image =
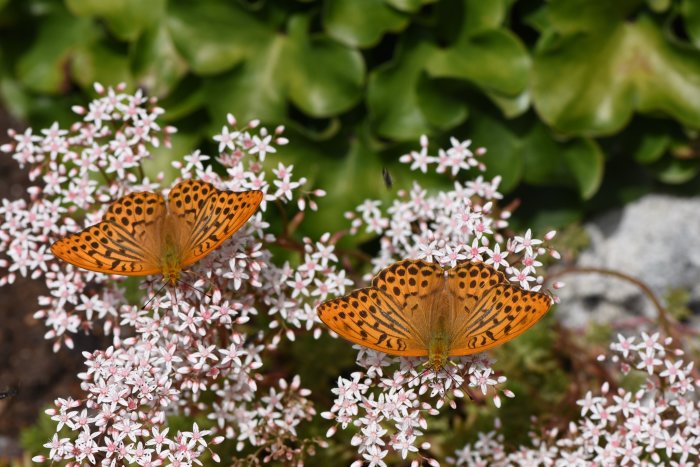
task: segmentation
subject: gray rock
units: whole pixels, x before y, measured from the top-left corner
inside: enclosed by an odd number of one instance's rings
[[[700,304],[700,198],[679,198],[662,195],[648,195],[618,211],[609,213],[584,226],[591,237],[591,245],[579,258],[578,267],[598,267],[620,271],[632,276],[647,284],[665,305],[663,297],[671,289],[681,287],[690,291],[692,296],[691,303]],[[558,319],[568,327],[579,328],[590,322],[608,323],[640,316],[655,318],[657,313],[652,303],[637,287],[624,280],[606,275],[577,273],[564,275],[560,279],[566,283],[566,287],[558,291],[562,301],[557,310]],[[700,317],[696,314],[691,322],[696,329],[700,329]]]

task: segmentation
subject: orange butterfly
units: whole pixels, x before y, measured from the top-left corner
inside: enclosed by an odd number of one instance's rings
[[[328,327],[347,340],[388,354],[405,357],[428,357],[428,364],[435,370],[443,368],[449,356],[461,356],[481,352],[504,343],[523,333],[538,321],[550,308],[552,301],[548,295],[523,289],[510,283],[504,274],[485,264],[465,262],[447,270],[438,265],[421,260],[404,260],[395,263],[379,272],[372,281],[370,287],[356,290],[347,295],[324,302],[317,309],[319,317]]]
[[[56,241],[51,247],[52,254],[80,268],[105,273],[132,276],[142,276],[161,273],[168,284],[173,285],[179,280],[182,269],[200,260],[220,245],[241,227],[251,216],[262,201],[263,194],[259,191],[231,192],[218,190],[208,183],[194,180],[185,180],[174,186],[169,195],[167,210],[165,200],[161,194],[146,192],[133,193],[116,200],[110,207],[100,223]]]

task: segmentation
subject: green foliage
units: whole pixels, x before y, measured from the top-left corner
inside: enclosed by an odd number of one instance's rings
[[[679,321],[686,320],[692,316],[692,312],[689,307],[692,296],[688,289],[681,287],[677,287],[669,290],[665,295],[666,308],[669,313],[674,319]]]
[[[700,9],[693,0],[644,1],[570,0],[539,1],[419,0],[345,0],[242,2],[215,0],[157,0],[144,3],[136,0],[32,0],[2,2],[0,94],[10,111],[34,125],[63,119],[67,102],[79,101],[96,80],[108,85],[123,81],[161,98],[169,120],[181,128],[178,153],[189,151],[217,129],[227,111],[241,119],[259,118],[268,124],[284,124],[291,130],[292,142],[283,158],[296,160],[298,167],[323,188],[334,187],[334,212],[321,211],[318,221],[329,231],[347,227],[339,212],[383,192],[376,169],[388,165],[399,180],[409,173],[395,167],[397,154],[426,133],[443,146],[448,136],[467,137],[490,150],[485,157],[490,176],[503,175],[502,189],[519,196],[533,196],[543,208],[561,209],[556,200],[570,199],[568,211],[534,221],[558,226],[580,217],[584,201],[597,197],[620,200],[619,188],[601,189],[617,174],[641,170],[647,173],[635,196],[650,190],[654,183],[687,184],[698,178],[697,131],[700,124]],[[409,187],[409,176],[398,188]]]

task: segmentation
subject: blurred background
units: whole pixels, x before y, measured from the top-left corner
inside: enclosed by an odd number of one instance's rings
[[[210,136],[219,132],[229,112],[243,122],[255,117],[268,126],[284,125],[290,143],[266,163],[294,164],[295,171],[329,193],[301,225],[298,235],[316,236],[349,228],[343,214],[368,198],[389,199],[393,190],[408,189],[417,175],[397,160],[401,154],[418,149],[420,135],[428,135],[434,147],[447,147],[452,136],[487,148],[485,177],[501,176],[504,204],[519,203],[511,223],[515,232],[532,227],[537,236],[557,228],[565,262],[573,264],[585,247],[590,263],[645,275],[669,259],[668,272],[652,280],[655,293],[672,295],[679,319],[688,320],[700,308],[696,281],[700,260],[672,261],[693,245],[700,219],[697,195],[700,191],[700,3],[695,0],[333,0],[148,0],[0,0],[0,128],[39,128],[74,122],[71,105],[85,105],[95,94],[92,83],[120,84],[156,97],[166,110],[162,122],[179,128],[172,145],[146,171],[175,174],[169,163],[198,148],[208,154],[217,153]],[[57,396],[79,395],[75,376],[83,366],[79,351],[103,346],[99,336],[76,336],[76,351],[53,354],[42,324],[32,319],[40,286],[27,279],[0,289],[0,391],[17,388],[17,395],[0,401],[0,461],[16,457],[20,430],[41,425],[40,412]],[[5,154],[0,161],[0,197],[13,199],[24,196],[28,176]],[[596,289],[592,297],[579,297],[578,327],[591,328],[586,312],[599,313],[607,291]],[[552,394],[538,402],[543,406],[566,395],[566,371],[556,364],[556,380],[542,388]],[[344,246],[372,254],[378,247],[367,234]],[[636,250],[619,250],[645,227],[656,227]],[[451,186],[449,179],[421,177],[421,185],[435,188]],[[682,208],[684,214],[670,223],[662,217]],[[44,443],[46,431],[36,430],[26,435]],[[585,283],[573,288],[584,294],[597,286]],[[531,337],[532,342],[555,341],[549,335]],[[630,305],[629,297],[621,296],[616,305]],[[388,188],[383,173],[390,173],[392,188]],[[605,312],[596,327],[610,322]],[[622,253],[618,261],[610,261],[612,252]],[[353,351],[343,355],[351,366]],[[681,240],[665,235],[674,230]],[[0,143],[10,141],[3,130]]]

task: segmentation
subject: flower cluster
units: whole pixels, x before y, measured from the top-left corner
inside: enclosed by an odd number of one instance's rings
[[[481,176],[464,182],[454,181],[453,189],[432,194],[415,181],[409,191],[399,190],[398,197],[385,212],[381,209],[381,200],[367,200],[354,211],[345,215],[352,221],[352,231],[356,232],[364,226],[365,231],[380,236],[381,250],[373,262],[375,272],[401,258],[425,259],[451,268],[461,261],[481,261],[505,272],[510,280],[529,290],[540,290],[543,279],[537,272],[537,268],[543,266],[537,257],[547,253],[558,259],[558,252],[544,246],[543,240],[533,238],[530,229],[524,235],[509,237],[505,232],[511,212],[507,209],[498,207],[496,203],[503,197],[498,191],[500,176],[488,181]],[[462,169],[484,166],[469,149],[470,141],[460,142],[452,138],[452,148],[439,151],[439,156],[427,155],[428,140],[424,136],[421,140],[422,150],[401,156],[400,161],[411,164],[412,169],[427,170],[426,163],[437,162],[437,173],[444,172],[449,164],[444,161],[453,161],[451,171],[454,176]],[[551,240],[556,232],[549,232],[544,240]],[[485,154],[485,149],[478,148],[475,155]]]
[[[497,190],[501,178],[486,181],[479,175],[475,180],[454,181],[453,189],[432,194],[415,181],[409,192],[399,190],[397,199],[383,212],[380,201],[368,200],[346,216],[351,220],[353,233],[363,229],[380,237],[380,252],[373,261],[375,272],[399,259],[414,258],[438,263],[447,268],[463,261],[481,261],[505,273],[510,280],[524,288],[537,291],[541,288],[542,278],[536,271],[542,264],[538,258],[545,253],[558,258],[558,252],[545,246],[543,240],[533,238],[529,229],[524,235],[509,237],[506,233],[510,211],[497,208],[496,202],[503,197]],[[455,407],[455,399],[463,397],[466,391],[472,399],[478,397],[491,399],[500,407],[501,395],[512,398],[514,393],[504,388],[505,376],[497,375],[490,365],[494,362],[482,354],[454,359],[444,368],[419,371],[420,359],[395,358],[361,348],[356,362],[366,370],[354,373],[350,379],[340,377],[333,392],[337,396],[331,409],[321,415],[336,422],[329,435],[333,435],[339,426],[344,429],[352,424],[358,432],[352,439],[362,460],[372,465],[386,466],[385,458],[392,452],[405,459],[411,451],[421,458],[429,443],[418,441],[427,427],[426,414],[436,415],[445,404]],[[411,169],[426,172],[429,164],[437,164],[436,172],[443,173],[449,169],[453,177],[464,169],[485,168],[475,157],[484,153],[483,149],[476,150],[476,155],[469,150],[470,141],[459,142],[453,138],[451,148],[439,151],[438,156],[428,156],[428,139],[421,138],[422,150],[401,156],[400,161],[411,164]],[[385,376],[382,367],[392,367],[389,375]],[[544,239],[549,240],[555,235],[552,231]],[[431,463],[435,459],[423,458]]]
[[[54,125],[37,133],[30,129],[23,133],[9,132],[12,142],[1,147],[29,171],[28,199],[3,200],[0,209],[0,248],[7,256],[0,263],[3,284],[12,283],[17,274],[45,280],[49,294],[40,298],[36,317],[44,320],[55,349],[73,346],[72,334],[100,328],[113,339],[110,349],[84,354],[87,371],[79,375],[86,398],[79,400],[57,400],[49,415],[57,422],[56,436],[47,445],[49,459],[85,463],[191,464],[204,456],[218,457],[207,446],[235,439],[238,451],[252,448],[270,459],[300,460],[322,441],[297,439],[297,425],[315,414],[298,377],[280,379],[278,388],[272,387],[262,371],[262,351],[274,351],[283,335],[293,339],[296,330],[320,330],[314,307],[322,299],[342,293],[351,282],[345,276],[327,236],[317,241],[294,242],[292,238],[279,238],[268,232],[263,214],[271,203],[302,211],[316,208],[315,197],[324,195],[321,190],[305,190],[306,179],[294,177],[293,167],[270,162],[278,147],[287,143],[281,127],[270,132],[253,120],[240,129],[232,115],[214,140],[219,143],[218,163],[224,171],[214,172],[208,156],[196,150],[173,164],[179,179],[197,178],[229,191],[260,190],[265,194],[259,210],[231,239],[183,273],[186,284],[162,293],[160,277],[131,279],[81,270],[54,258],[49,249],[51,242],[99,221],[112,201],[133,191],[163,191],[164,173],[146,174],[148,161],[156,156],[155,148],[168,144],[175,128],[161,128],[157,120],[164,111],[139,92],[127,94],[122,86],[107,89],[96,85],[99,96],[86,107],[73,108],[82,119],[66,130]],[[213,426],[201,431],[195,423],[189,431],[168,433],[167,417],[176,414],[207,417]],[[303,256],[300,265],[275,265],[269,246],[280,243]],[[76,434],[70,438],[60,438],[58,433],[66,425]],[[133,293],[137,282],[143,291],[136,299]],[[266,326],[253,325],[261,314]]]
[[[700,401],[696,387],[700,385],[692,362],[682,361],[682,350],[672,348],[672,338],[660,341],[658,333],[650,335],[643,333],[637,337],[618,336],[618,341],[611,344],[612,355],[609,360],[624,376],[634,371],[642,379],[638,387],[610,389],[611,381],[605,381],[596,396],[590,391],[577,403],[581,408],[581,419],[575,423],[571,422],[567,431],[551,430],[539,435],[532,433],[533,447],[522,446],[515,450],[505,449],[503,436],[494,431],[480,436],[480,440],[459,450],[450,461],[456,465],[634,465],[645,463],[657,465],[694,466],[700,454]],[[600,356],[601,362],[609,358]]]

